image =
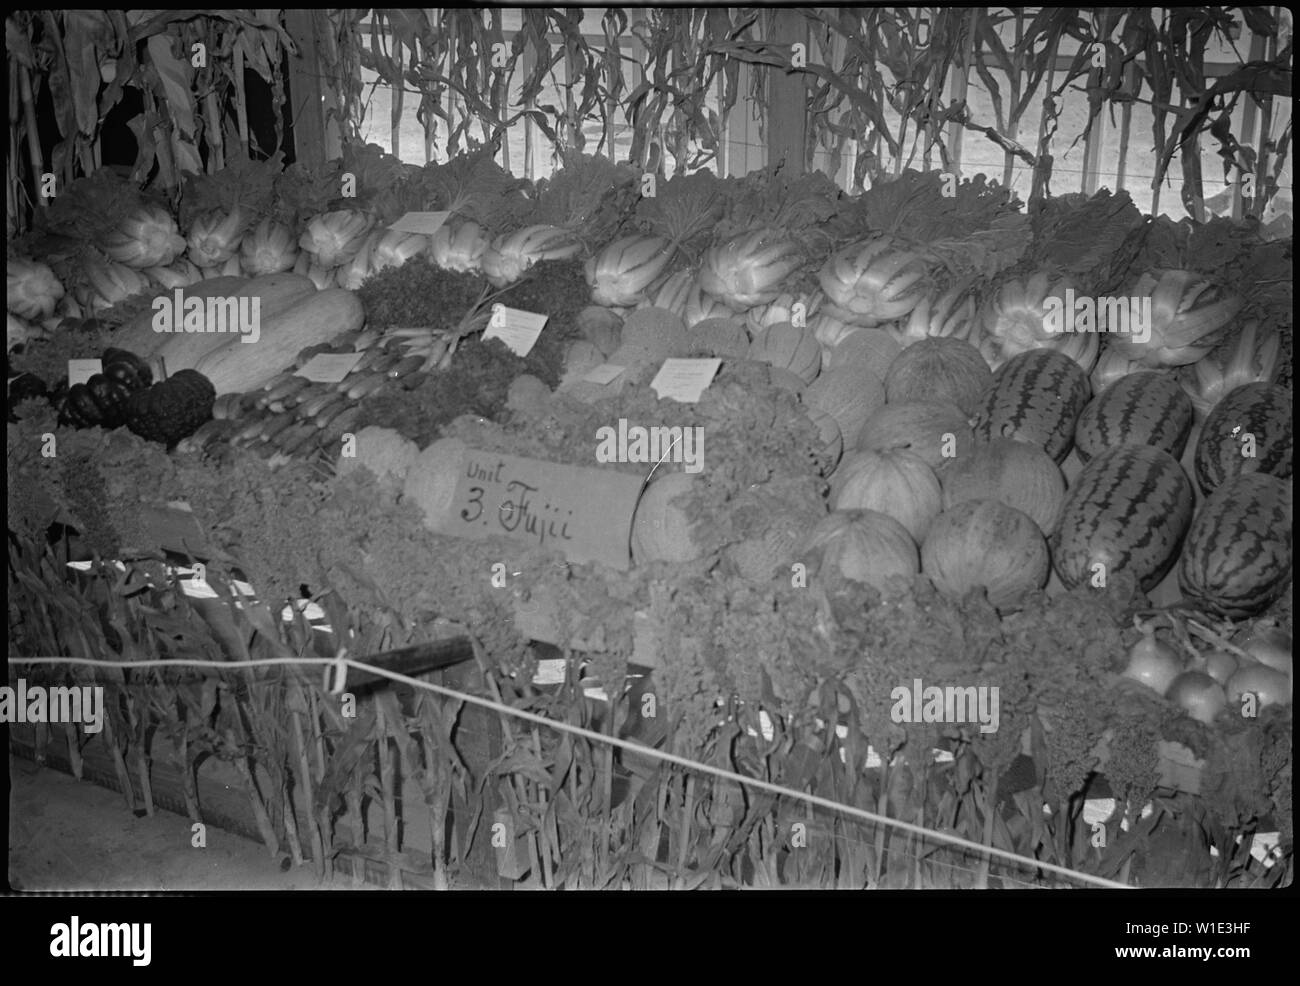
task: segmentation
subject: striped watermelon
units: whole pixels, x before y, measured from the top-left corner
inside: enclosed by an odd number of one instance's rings
[[[1059,465],[1066,458],[1072,445],[1076,421],[1089,401],[1090,391],[1087,375],[1073,359],[1055,350],[1040,348],[1020,353],[1005,363],[994,376],[992,386],[985,392],[975,430],[977,440],[989,441],[995,438],[1012,438],[1044,448]]]
[[[1176,460],[1166,451],[1147,445],[1127,445],[1103,451],[1083,469],[1069,493],[1049,543],[1056,572],[1068,589],[1090,582],[1094,575],[1093,565],[1103,564],[1107,578],[1120,570],[1129,570],[1148,591],[1160,582],[1177,557],[1178,547],[1192,519],[1194,495],[1191,483]]]
[[[1292,474],[1293,427],[1292,422],[1292,396],[1289,389],[1266,383],[1250,383],[1234,389],[1216,405],[1207,418],[1195,450],[1194,471],[1201,488],[1207,495],[1233,476],[1251,473],[1263,473],[1287,480]],[[1253,449],[1244,444],[1244,435],[1253,436]]]
[[[1086,462],[1107,449],[1121,445],[1151,445],[1167,451],[1176,459],[1181,459],[1192,427],[1194,412],[1191,401],[1172,375],[1148,370],[1128,374],[1112,384],[1085,407],[1075,426],[1075,447],[1082,461]]]
[[[1292,566],[1292,491],[1289,482],[1259,473],[1247,473],[1227,479],[1205,500],[1192,523],[1179,565],[1178,580],[1185,596],[1217,615],[1236,618],[1259,614],[1284,593],[1290,581]]]

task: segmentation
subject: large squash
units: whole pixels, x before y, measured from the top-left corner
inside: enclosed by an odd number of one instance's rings
[[[359,330],[364,325],[364,308],[355,292],[340,288],[318,291],[292,308],[275,316],[262,318],[260,336],[252,343],[243,336],[231,337],[225,345],[204,356],[195,368],[211,380],[218,395],[229,393],[245,393],[259,388],[293,363],[296,356],[304,348],[329,342],[342,333]]]
[[[921,548],[922,570],[945,595],[959,599],[974,589],[984,588],[992,605],[1000,609],[1014,607],[1027,593],[1045,586],[1049,571],[1049,557],[1046,543],[1038,526],[1024,513],[993,500],[967,500],[940,514],[931,526]]]
[[[887,452],[861,451],[843,462],[832,481],[833,505],[835,509],[867,509],[885,513],[901,523],[918,543],[923,540],[930,524],[942,509],[942,496],[940,484],[933,471],[922,458],[910,452],[895,450]]]

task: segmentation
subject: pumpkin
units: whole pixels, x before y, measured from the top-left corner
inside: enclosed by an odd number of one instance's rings
[[[788,371],[800,377],[805,384],[812,382],[819,373],[821,364],[821,350],[810,329],[797,327],[787,321],[772,324],[761,330],[753,339],[748,354],[749,358],[764,362],[774,367]]]
[[[697,476],[687,473],[664,473],[648,487],[637,505],[634,517],[631,543],[633,560],[638,566],[658,561],[685,563],[701,557],[705,551],[693,533],[693,525],[681,504],[685,493],[692,489]]]
[[[861,509],[876,510],[897,519],[918,543],[923,540],[930,524],[942,509],[942,494],[939,482],[934,472],[921,457],[908,451],[895,450],[887,452],[860,451],[844,461],[831,483],[834,509]]]
[[[902,347],[891,333],[883,329],[859,328],[848,334],[830,348],[826,358],[826,367],[831,368],[860,362],[872,371],[875,376],[883,381],[893,363],[902,351]]]
[[[872,371],[861,364],[856,363],[825,371],[803,391],[803,404],[830,414],[839,425],[846,448],[855,446],[860,431],[872,412],[885,403],[885,390],[880,380]]]
[[[891,403],[914,401],[938,401],[954,404],[968,415],[973,415],[980,405],[980,399],[993,382],[993,373],[983,356],[969,342],[951,337],[933,337],[916,342],[904,349],[891,365],[884,381],[887,400]]]
[[[1066,492],[1063,474],[1051,456],[1038,446],[1007,438],[996,438],[991,441],[975,443],[968,453],[947,461],[938,472],[943,492],[943,507],[947,510],[964,501],[990,499],[1021,511],[1030,517],[1045,536],[1053,530],[1060,516]]]
[[[894,518],[874,510],[837,510],[823,518],[810,532],[804,556],[813,574],[823,576],[836,572],[848,579],[882,589],[888,579],[898,576],[911,577],[920,571],[918,549],[908,531]]]
[[[941,513],[930,526],[921,548],[921,568],[939,590],[950,597],[960,599],[972,590],[984,588],[992,605],[999,609],[1012,608],[1027,594],[1043,587],[1048,579],[1049,561],[1047,545],[1038,525],[1023,512],[994,500],[966,500]]]
[[[857,444],[859,450],[887,451],[897,449],[909,451],[923,458],[932,469],[938,469],[954,457],[960,458],[970,455],[974,442],[972,430],[965,414],[956,405],[934,402],[906,402],[894,404],[888,403],[874,411],[861,430]]]

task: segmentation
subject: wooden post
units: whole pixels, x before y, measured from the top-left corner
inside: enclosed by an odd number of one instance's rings
[[[1264,155],[1264,146],[1268,138],[1267,130],[1257,131],[1258,123],[1257,119],[1258,111],[1255,100],[1248,95],[1244,101],[1242,134],[1245,146],[1251,147],[1257,151],[1256,160],[1256,185],[1258,187]],[[1232,202],[1232,218],[1236,221],[1241,219],[1244,210],[1248,209],[1253,212],[1255,201],[1243,202],[1241,181],[1233,183]],[[1253,61],[1263,61],[1267,53],[1267,39],[1263,36],[1252,32],[1249,59]]]
[[[327,16],[323,9],[285,9],[286,28],[298,50],[298,57],[289,57],[289,87],[292,103],[295,154],[298,161],[310,168],[318,168],[327,160],[338,155],[340,151],[337,125],[330,123],[327,127],[327,110],[337,108],[335,96],[322,83],[324,73],[319,54],[321,46],[318,32],[328,26],[320,21]]]
[[[968,32],[960,63],[960,70],[954,74],[952,88],[952,102],[966,101],[970,66],[975,47],[975,34],[981,12],[980,8],[974,6],[970,11],[968,22]],[[948,156],[950,165],[960,177],[961,171],[961,160],[965,128],[959,124],[953,123],[950,127],[948,138]]]
[[[1090,122],[1087,134],[1085,138],[1081,186],[1082,193],[1091,197],[1098,189],[1102,147],[1104,140],[1106,112],[1104,104],[1097,115]],[[1093,69],[1088,75],[1090,87],[1102,85],[1102,69]]]
[[[1125,189],[1127,174],[1127,161],[1132,123],[1132,102],[1126,100],[1120,106],[1120,137],[1116,181],[1116,192]],[[1134,98],[1139,94],[1142,82],[1135,62],[1131,62],[1125,67],[1123,92]]]
[[[768,66],[767,148],[769,165],[774,165],[784,161],[784,167],[791,175],[798,176],[805,172],[807,121],[807,91],[804,71],[798,69],[787,71]],[[782,46],[800,43],[806,55],[809,45],[809,34],[806,20],[796,9],[782,8],[775,12],[775,36],[772,40]]]

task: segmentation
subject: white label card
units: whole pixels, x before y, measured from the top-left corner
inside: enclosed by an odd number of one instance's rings
[[[68,364],[68,383],[70,387],[80,383],[86,383],[93,375],[102,373],[102,361],[98,359],[69,359]]]
[[[661,399],[671,399],[686,403],[696,403],[719,371],[722,360],[715,358],[697,359],[683,358],[667,358],[650,384]]]
[[[314,382],[325,383],[336,383],[344,380],[365,354],[359,352],[335,354],[323,353],[314,355],[296,374]]]
[[[620,376],[626,368],[620,365],[605,363],[594,367],[583,376],[583,380],[602,385],[607,385]]]
[[[518,356],[526,357],[535,344],[550,316],[511,308],[501,305],[495,305],[489,324],[483,335],[484,340],[499,339]]]
[[[394,231],[430,235],[436,233],[439,228],[445,224],[450,215],[450,212],[408,212],[388,228]]]

